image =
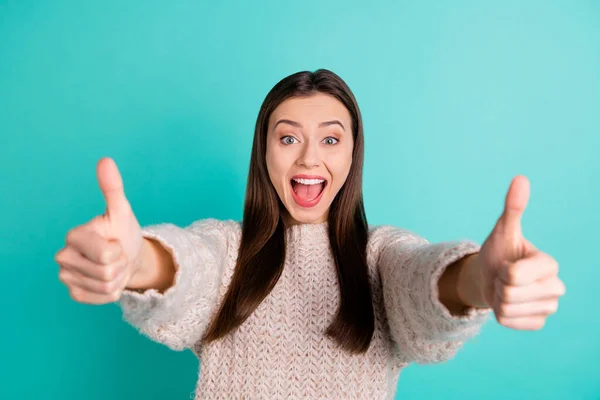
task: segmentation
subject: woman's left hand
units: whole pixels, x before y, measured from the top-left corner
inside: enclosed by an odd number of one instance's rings
[[[483,281],[482,294],[487,303],[493,310],[498,323],[509,328],[520,330],[536,330],[544,327],[547,317],[556,312],[558,307],[558,300],[565,292],[565,286],[558,276],[559,267],[557,261],[549,255],[538,250],[522,235],[521,218],[529,199],[530,188],[528,179],[523,176],[518,176],[513,179],[506,197],[504,211],[493,230],[482,246],[478,256]]]

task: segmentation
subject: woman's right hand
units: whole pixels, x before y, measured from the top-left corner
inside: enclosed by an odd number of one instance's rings
[[[109,158],[102,158],[97,165],[97,179],[106,203],[106,210],[104,214],[96,217],[84,224],[72,229],[66,234],[66,246],[56,253],[55,260],[60,265],[59,278],[68,288],[70,295],[77,302],[92,304],[104,304],[117,301],[133,276],[140,271],[142,252],[144,241],[140,226],[125,195],[121,176],[114,161]]]

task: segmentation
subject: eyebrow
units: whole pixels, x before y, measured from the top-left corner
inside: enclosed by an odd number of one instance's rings
[[[295,121],[290,120],[286,119],[281,119],[274,125],[273,129],[275,129],[279,124],[284,123],[297,127],[301,128],[302,126],[301,124]],[[324,127],[338,124],[345,132],[345,129],[342,123],[338,120],[329,120],[331,121],[326,121],[319,124],[319,127]]]

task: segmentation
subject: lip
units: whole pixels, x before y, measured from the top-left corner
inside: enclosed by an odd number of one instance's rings
[[[327,181],[327,179],[323,177],[318,175],[314,175],[298,174],[299,175],[295,175],[290,179],[318,179]]]
[[[325,191],[325,189],[328,183],[327,179],[321,176],[315,175],[297,174],[299,175],[294,175],[291,179],[317,179],[324,180],[324,185],[323,189],[319,195],[314,199],[310,201],[305,201],[299,198],[294,191],[290,180],[290,191],[293,198],[297,205],[305,208],[309,208],[313,207],[317,205],[321,199]]]

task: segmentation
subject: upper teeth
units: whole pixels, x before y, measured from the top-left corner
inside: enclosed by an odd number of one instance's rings
[[[293,180],[301,184],[307,185],[311,185],[323,183],[324,181],[325,180],[317,179],[310,179],[294,178]]]

